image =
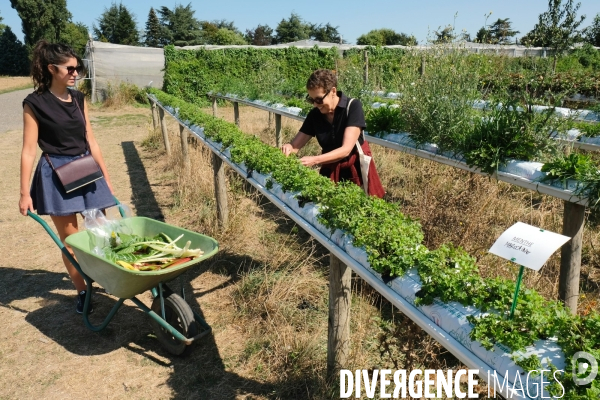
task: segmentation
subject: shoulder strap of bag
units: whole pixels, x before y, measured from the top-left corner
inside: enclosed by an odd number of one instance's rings
[[[357,140],[356,145],[357,150],[359,154],[359,155],[363,155],[362,145],[361,147],[359,140]],[[352,98],[350,98],[347,105],[347,117],[348,119],[349,113],[350,105],[354,99]],[[363,141],[365,140],[363,131],[361,129],[361,135],[363,135]]]
[[[71,91],[71,96],[77,107],[79,112],[82,117],[84,124],[84,135],[86,146],[86,151],[89,151],[89,144],[87,138],[87,123],[84,115],[74,94],[74,92],[69,89],[70,93]]]
[[[84,122],[84,135],[86,147],[86,151],[89,151],[89,144],[87,138],[87,133],[86,120],[83,113],[82,112],[78,102],[73,92],[69,89],[72,99],[75,103]],[[50,158],[47,153],[44,152],[43,155],[52,169],[53,170],[55,170]]]

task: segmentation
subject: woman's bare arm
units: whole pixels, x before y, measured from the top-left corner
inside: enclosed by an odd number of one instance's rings
[[[20,175],[20,194],[19,207],[21,214],[26,215],[28,210],[33,211],[33,205],[30,193],[30,181],[37,150],[38,132],[38,122],[29,105],[25,104],[23,111],[23,144],[21,156]]]

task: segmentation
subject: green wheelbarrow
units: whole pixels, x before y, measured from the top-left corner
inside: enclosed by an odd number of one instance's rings
[[[218,250],[218,243],[213,238],[194,232],[145,217],[133,217],[121,219],[120,223],[130,229],[132,233],[142,236],[153,236],[162,232],[173,238],[183,234],[186,240],[191,240],[191,248],[200,248],[205,254],[188,262],[158,271],[133,271],[125,269],[94,253],[88,232],[82,231],[67,237],[66,241],[75,254],[77,262],[71,255],[55,233],[42,218],[28,210],[28,215],[41,224],[61,250],[82,276],[86,283],[87,289],[83,315],[85,326],[96,333],[106,327],[125,300],[129,299],[151,317],[151,324],[158,340],[173,355],[183,355],[189,352],[193,343],[211,332],[211,328],[200,315],[193,311],[186,301],[183,286],[180,295],[173,292],[166,284],[193,266],[215,254]],[[90,323],[88,315],[92,286],[94,281],[109,293],[119,298],[102,323],[95,326]],[[154,298],[151,309],[134,296],[142,293],[150,289]]]

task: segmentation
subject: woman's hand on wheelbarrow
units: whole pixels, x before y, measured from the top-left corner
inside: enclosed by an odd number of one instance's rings
[[[34,212],[32,199],[30,195],[28,193],[26,194],[21,194],[19,202],[19,209],[21,214],[25,216],[27,216],[27,212],[28,210],[32,212]]]

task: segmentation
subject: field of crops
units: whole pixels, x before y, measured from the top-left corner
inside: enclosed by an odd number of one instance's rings
[[[573,316],[559,302],[544,298],[533,290],[521,288],[521,299],[513,320],[505,318],[516,286],[513,280],[498,277],[484,279],[479,274],[475,259],[458,246],[448,244],[432,250],[422,245],[423,235],[420,224],[400,212],[395,204],[364,196],[360,188],[350,185],[335,185],[255,138],[246,136],[234,126],[200,113],[197,106],[206,104],[206,92],[234,93],[240,97],[307,109],[302,100],[305,80],[313,69],[325,67],[338,70],[340,89],[369,105],[380,104],[367,109],[367,130],[373,134],[408,132],[416,146],[436,145],[440,152],[459,154],[470,165],[492,174],[511,160],[538,161],[544,164],[543,171],[548,182],[577,181],[573,193],[588,198],[593,209],[599,202],[600,177],[596,154],[578,151],[568,142],[557,140],[575,129],[583,136],[593,139],[598,133],[597,122],[582,121],[579,114],[558,116],[555,107],[564,105],[574,95],[597,96],[600,77],[597,64],[581,62],[583,55],[574,55],[562,61],[555,75],[550,70],[550,63],[544,59],[511,59],[486,55],[470,55],[442,48],[426,54],[412,54],[402,50],[368,49],[368,68],[363,51],[348,51],[341,57],[336,50],[313,49],[302,51],[294,48],[266,51],[252,49],[217,51],[184,51],[166,48],[165,92],[153,91],[160,102],[177,110],[181,120],[203,127],[206,135],[229,150],[233,161],[267,176],[285,192],[299,192],[303,202],[318,204],[321,210],[319,221],[332,230],[339,229],[352,236],[355,246],[366,250],[371,268],[386,276],[402,276],[411,268],[417,268],[422,287],[415,305],[431,304],[436,299],[476,307],[483,311],[492,311],[479,318],[472,318],[471,338],[489,349],[500,343],[515,352],[515,361],[525,370],[540,369],[539,357],[519,358],[518,352],[540,340],[556,337],[569,365],[576,351],[586,351],[600,359],[600,316],[597,311]],[[597,379],[587,386],[575,386],[568,370],[561,379],[569,397],[600,395],[600,383]],[[591,114],[600,111],[593,100],[585,104]],[[487,105],[478,109],[472,107],[484,99]],[[553,394],[560,393],[560,387],[553,387]],[[399,95],[382,97],[391,92]]]

